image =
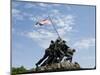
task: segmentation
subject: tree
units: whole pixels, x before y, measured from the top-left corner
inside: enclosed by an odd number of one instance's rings
[[[18,68],[12,67],[12,73],[10,74],[15,75],[19,73],[22,73],[28,71],[23,67],[25,66],[20,66],[22,67],[16,67]]]

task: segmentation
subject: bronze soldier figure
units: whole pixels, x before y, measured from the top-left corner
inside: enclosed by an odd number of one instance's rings
[[[55,63],[59,63],[62,59],[64,55],[64,53],[61,48],[61,43],[62,39],[60,38],[61,39],[58,38],[55,42],[54,54],[54,58],[52,62]]]
[[[42,57],[36,64],[37,68],[38,66],[38,65],[42,63],[44,59],[45,60],[48,56],[49,58],[48,57],[49,60],[41,65],[44,66],[48,61],[49,63],[52,57],[53,59],[53,51],[52,51],[54,47],[54,45],[55,45],[53,40],[51,40],[51,45],[50,43],[49,49],[48,47],[45,51],[45,55],[44,53],[43,59]],[[50,59],[50,57],[51,57],[51,58]]]
[[[68,50],[65,56],[67,57],[65,60],[72,62],[73,55],[76,51],[77,50],[68,48]]]

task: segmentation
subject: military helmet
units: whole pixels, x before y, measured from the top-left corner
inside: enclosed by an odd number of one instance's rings
[[[60,42],[59,38],[58,40],[57,38],[56,42]]]
[[[64,40],[61,42],[66,43],[66,41]]]
[[[73,52],[76,52],[75,48],[74,50],[73,48]]]
[[[61,41],[61,38],[59,36],[56,41],[59,42]]]
[[[54,43],[53,39],[52,41],[51,39],[51,43]]]

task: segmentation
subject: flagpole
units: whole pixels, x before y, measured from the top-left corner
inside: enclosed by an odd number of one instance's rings
[[[60,36],[52,20],[50,16],[48,16],[49,20],[51,21],[52,25],[58,36],[60,39]]]

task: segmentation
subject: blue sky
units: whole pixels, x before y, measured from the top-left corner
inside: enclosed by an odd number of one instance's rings
[[[45,49],[49,46],[50,42],[51,39],[56,40],[57,36],[57,35],[52,27],[52,25],[36,26],[35,25],[36,22],[40,20],[44,19],[48,17],[48,15],[51,17],[54,24],[61,37],[67,41],[67,46],[68,44],[71,48],[75,48],[76,50],[76,52],[73,59],[73,62],[77,61],[83,68],[94,68],[95,64],[95,6],[74,5],[62,4],[53,4],[45,3],[19,2],[13,1],[12,4],[12,64],[14,67],[18,67],[22,65],[29,69],[35,67],[35,63],[43,56]]]

